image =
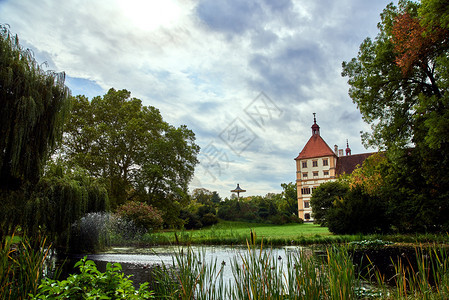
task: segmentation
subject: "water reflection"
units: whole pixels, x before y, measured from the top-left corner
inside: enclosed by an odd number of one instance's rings
[[[159,266],[163,264],[167,266],[173,265],[175,258],[175,254],[187,251],[188,247],[168,246],[161,247],[145,248],[113,248],[107,252],[87,255],[87,258],[95,262],[99,271],[105,272],[107,262],[116,263],[120,263],[123,269],[123,273],[127,275],[133,275],[132,280],[136,286],[141,283],[151,281],[151,269],[155,266]],[[241,264],[243,258],[248,252],[248,248],[240,246],[191,246],[190,249],[201,257],[202,262],[207,263],[215,263],[223,267],[223,278],[224,282],[229,282],[233,277],[231,265],[235,260]],[[286,268],[287,256],[293,253],[298,255],[305,248],[296,246],[286,246],[281,248],[264,248],[262,252],[269,252],[271,256],[277,258],[279,267]],[[74,272],[73,265],[84,255],[75,255],[70,257],[66,264],[64,276]]]

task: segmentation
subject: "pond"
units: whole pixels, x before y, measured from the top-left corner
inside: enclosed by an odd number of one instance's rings
[[[242,273],[236,274],[236,266],[242,268],[245,259],[248,260],[249,248],[240,246],[216,246],[180,247],[176,246],[166,247],[138,248],[125,247],[113,248],[109,252],[87,255],[87,258],[94,261],[101,272],[105,271],[108,262],[121,264],[124,274],[132,276],[132,280],[137,288],[143,282],[150,282],[150,286],[156,282],[152,279],[152,274],[155,267],[164,265],[170,268],[181,252],[183,258],[188,257],[187,253],[189,248],[196,255],[194,267],[200,265],[200,267],[214,265],[218,269],[206,278],[216,278],[218,273],[223,276],[221,282],[228,287],[241,286]],[[254,257],[266,255],[262,263],[248,264],[258,268],[269,267],[260,275],[275,276],[270,278],[279,278],[287,288],[296,282],[290,279],[298,276],[309,278],[316,277],[315,284],[319,290],[324,278],[321,269],[316,271],[320,266],[310,264],[308,258],[322,262],[321,266],[326,265],[328,254],[325,249],[331,249],[332,246],[309,247],[285,246],[286,247],[274,248],[256,249],[254,253],[258,253]],[[350,255],[349,264],[354,264],[356,274],[367,276],[367,270],[375,270],[380,272],[390,286],[394,286],[394,282],[388,280],[397,278],[394,265],[398,260],[402,260],[402,264],[413,264],[413,270],[417,270],[416,265],[416,257],[414,248],[408,247],[380,246],[368,248],[362,247],[348,250]],[[62,278],[67,277],[69,273],[74,273],[73,266],[84,255],[72,255],[66,263]],[[296,273],[299,266],[305,266],[309,265],[312,277]],[[331,261],[344,265],[347,260],[343,256],[334,255]],[[361,280],[364,289],[372,290],[371,285],[367,281]],[[341,272],[341,268],[337,266],[335,275],[345,277],[345,271]],[[306,259],[292,260],[292,257],[301,257]],[[338,251],[348,248],[336,246]],[[304,274],[302,267],[299,272]],[[256,282],[261,278],[256,276]],[[375,264],[375,269],[371,263]]]
[[[115,247],[106,252],[95,254],[88,254],[87,258],[94,261],[101,272],[105,271],[107,262],[116,263],[120,263],[124,274],[129,275],[133,275],[131,278],[136,286],[141,283],[146,282],[151,280],[151,271],[153,267],[162,265],[171,266],[175,258],[175,254],[181,251],[187,251],[187,247],[171,246],[159,246],[161,247],[143,248],[121,247]],[[248,247],[238,246],[191,246],[190,249],[195,253],[201,255],[201,259],[206,263],[212,263],[216,262],[219,266],[223,266],[223,278],[224,282],[229,282],[233,277],[231,266],[235,259],[241,264],[242,258],[248,251]],[[299,253],[305,247],[291,246],[279,248],[267,248],[262,251],[269,252],[271,256],[276,258],[278,262],[278,267],[281,263],[285,269],[288,254]],[[64,278],[74,271],[73,267],[76,262],[86,255],[70,255],[66,262],[61,277]]]

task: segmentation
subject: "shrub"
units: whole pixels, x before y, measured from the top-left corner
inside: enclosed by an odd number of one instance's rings
[[[198,229],[203,227],[203,225],[201,221],[200,222],[200,217],[196,214],[193,213],[188,210],[184,210],[183,208],[180,213],[180,219],[182,219],[184,223],[184,228],[187,229]]]
[[[121,217],[133,221],[136,226],[142,227],[150,231],[161,228],[163,223],[162,214],[158,209],[151,206],[143,202],[130,201],[122,205],[117,208],[117,214]]]
[[[75,264],[75,267],[79,267],[80,274],[75,275],[71,275],[65,280],[60,281],[56,280],[48,279],[43,280],[36,294],[30,299],[150,299],[154,298],[152,292],[148,290],[148,283],[141,284],[138,291],[135,289],[131,280],[121,272],[121,265],[117,263],[113,264],[107,263],[105,274],[98,271],[94,262],[89,260],[85,257]]]
[[[201,219],[201,223],[202,221],[203,226],[210,226],[218,223],[218,219],[215,214],[210,213],[206,213]]]

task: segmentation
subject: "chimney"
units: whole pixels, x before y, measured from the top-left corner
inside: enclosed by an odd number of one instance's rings
[[[338,145],[334,145],[334,151],[337,156],[338,156]]]
[[[339,149],[338,151],[338,155],[339,157],[344,156],[344,154],[343,149]]]

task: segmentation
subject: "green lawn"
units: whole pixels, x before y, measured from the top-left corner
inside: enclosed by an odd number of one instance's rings
[[[255,233],[256,243],[264,242],[265,244],[280,245],[292,245],[322,243],[341,242],[354,240],[355,236],[339,236],[331,234],[327,228],[317,225],[309,223],[301,224],[293,224],[277,225],[256,223],[242,222],[221,221],[221,222],[210,227],[197,230],[167,231],[145,235],[140,242],[147,245],[174,244],[207,244],[211,245],[218,244],[223,244],[234,245],[238,244],[245,245],[247,241],[251,241],[251,232]]]
[[[246,245],[246,243],[251,241],[251,232],[255,233],[256,242],[275,246],[342,243],[366,240],[381,240],[407,244],[414,243],[430,243],[449,244],[449,234],[405,234],[383,235],[378,234],[364,235],[337,235],[330,233],[326,227],[321,227],[312,223],[276,225],[259,223],[225,221],[221,221],[216,225],[198,230],[171,230],[147,234],[137,240],[125,240],[115,239],[111,241],[113,245],[119,246],[123,245],[146,246],[183,244],[184,245]]]

